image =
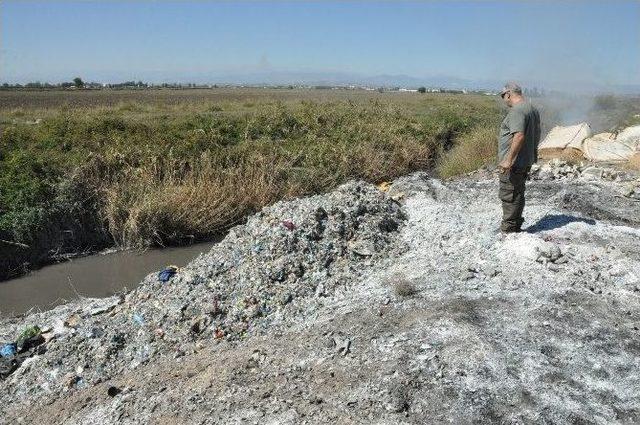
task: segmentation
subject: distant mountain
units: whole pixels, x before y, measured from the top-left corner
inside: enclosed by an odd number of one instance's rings
[[[263,71],[259,72],[235,73],[202,73],[187,75],[183,75],[179,78],[173,77],[162,79],[164,81],[179,81],[206,84],[212,83],[225,84],[270,85],[285,85],[289,84],[302,85],[332,85],[339,86],[358,85],[374,87],[399,87],[416,88],[421,86],[465,89],[475,89],[479,88],[494,89],[501,85],[497,82],[481,82],[448,76],[417,77],[401,74],[386,74],[370,76],[355,73],[339,72],[317,72],[311,71],[307,72],[293,71]]]

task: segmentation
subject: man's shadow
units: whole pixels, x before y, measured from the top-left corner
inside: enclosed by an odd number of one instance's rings
[[[595,220],[563,214],[548,214],[543,217],[537,222],[526,229],[526,233],[534,233],[559,228],[573,222],[582,222],[591,225],[596,224]]]

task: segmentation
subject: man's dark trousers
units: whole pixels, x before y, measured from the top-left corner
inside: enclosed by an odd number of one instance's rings
[[[529,173],[530,167],[522,168],[515,168],[500,174],[499,197],[502,202],[503,214],[501,229],[504,232],[509,232],[520,231],[524,220],[522,216],[525,204],[525,182]]]

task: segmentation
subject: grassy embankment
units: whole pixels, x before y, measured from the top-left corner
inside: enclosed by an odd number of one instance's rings
[[[193,92],[139,92],[124,100],[118,97],[131,92],[57,93],[53,92],[13,93],[0,111],[0,240],[0,278],[21,272],[21,263],[37,264],[64,253],[114,246],[139,246],[174,244],[212,237],[263,206],[277,200],[326,191],[353,177],[379,183],[414,170],[432,167],[456,138],[477,139],[483,146],[492,144],[499,111],[496,101],[491,97],[349,92],[266,90],[214,90]],[[488,157],[493,154],[487,146],[480,151]]]
[[[23,263],[35,266],[62,254],[114,246],[138,246],[177,244],[211,237],[265,205],[281,199],[326,191],[350,178],[362,178],[376,183],[419,169],[436,167],[443,178],[467,173],[495,161],[497,127],[501,113],[498,99],[487,96],[316,90],[218,89],[214,90],[76,91],[0,91],[0,279],[24,271]],[[586,108],[587,118],[600,132],[615,124],[635,124],[640,107],[638,100],[606,97]],[[542,106],[544,131],[567,118],[566,113],[584,100],[566,99]]]

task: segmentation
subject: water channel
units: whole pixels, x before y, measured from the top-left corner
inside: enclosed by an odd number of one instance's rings
[[[207,242],[184,247],[157,249],[142,251],[121,251],[97,254],[70,260],[45,267],[18,278],[0,282],[0,316],[18,315],[26,312],[33,308],[45,310],[80,297],[104,297],[112,295],[126,288],[131,289],[135,288],[147,274],[163,269],[167,265],[184,266],[199,254],[210,250],[214,242]]]

